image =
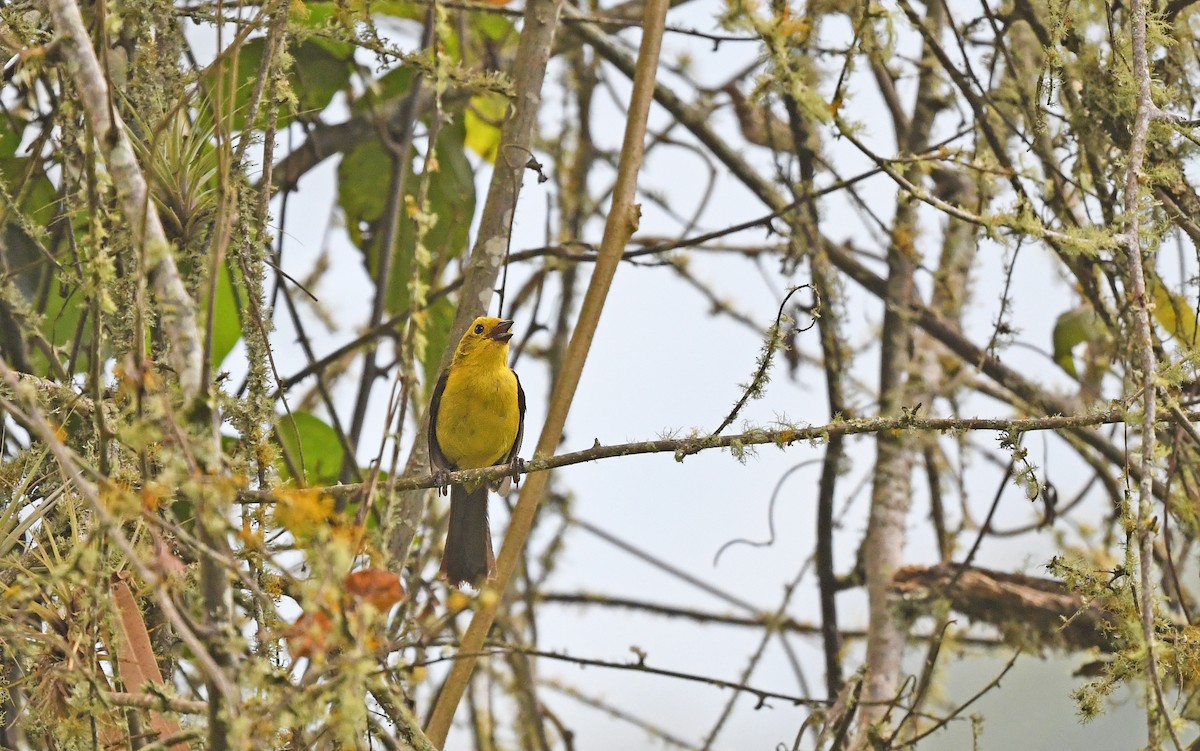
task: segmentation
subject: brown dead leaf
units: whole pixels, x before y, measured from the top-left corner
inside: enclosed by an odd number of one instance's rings
[[[368,603],[384,613],[405,597],[405,591],[398,575],[389,571],[377,569],[366,569],[348,574],[344,581],[344,587],[347,593],[357,600]]]

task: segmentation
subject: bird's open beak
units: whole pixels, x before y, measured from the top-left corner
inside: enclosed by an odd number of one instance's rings
[[[510,340],[513,335],[511,331],[514,322],[511,320],[502,320],[494,326],[489,334],[489,338],[502,342],[506,342]]]

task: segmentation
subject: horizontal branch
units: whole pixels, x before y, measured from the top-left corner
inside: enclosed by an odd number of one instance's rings
[[[1020,640],[1034,639],[1039,646],[1057,646],[1083,650],[1095,648],[1107,653],[1115,652],[1120,638],[1114,617],[1094,601],[1089,602],[1058,580],[977,568],[963,568],[955,564],[940,564],[932,567],[910,566],[898,570],[892,584],[892,590],[914,608],[919,602],[948,601],[952,609],[967,616],[974,623],[991,624],[1010,637]]]
[[[204,701],[183,699],[164,695],[107,691],[102,694],[102,698],[108,703],[115,706],[123,706],[146,710],[167,711],[182,714],[206,714],[210,703]]]
[[[567,662],[586,667],[595,667],[638,672],[695,682],[752,694],[759,700],[756,709],[766,706],[766,701],[770,699],[782,700],[797,706],[823,706],[829,704],[828,700],[810,698],[784,694],[758,689],[745,684],[689,673],[646,665],[641,654],[637,660],[629,662],[618,662],[573,656],[565,653],[528,648],[510,645],[504,645],[474,653],[459,653],[413,663],[413,666],[427,666],[445,661],[511,654],[520,654]]]
[[[773,429],[757,429],[734,435],[711,436],[706,435],[609,445],[596,444],[587,449],[519,463],[517,474],[542,472],[580,463],[625,456],[672,452],[679,463],[692,454],[712,449],[733,447],[740,451],[748,447],[771,444],[783,448],[799,441],[824,441],[835,434],[844,436],[906,430],[959,433],[964,431],[985,430],[1019,433],[1035,431],[1073,429],[1124,422],[1126,410],[1120,406],[1102,411],[1082,414],[1024,418],[925,418],[907,415],[897,417],[838,420],[819,426]],[[492,467],[455,471],[440,479],[446,483],[458,484],[500,480],[512,474],[512,468],[501,465]],[[439,481],[431,473],[400,478],[390,486],[397,492],[438,487]],[[362,491],[363,485],[356,483],[311,489],[340,497],[352,497]],[[247,491],[240,494],[242,502],[275,502],[274,491]],[[1200,411],[1184,413],[1189,422],[1200,419]]]
[[[596,606],[635,610],[653,615],[690,620],[703,625],[722,625],[757,628],[772,628],[782,632],[810,636],[822,636],[822,626],[798,621],[789,616],[776,620],[773,615],[765,612],[752,616],[740,616],[667,605],[656,602],[588,593],[571,593],[551,592],[538,594],[537,599],[540,603],[583,606]],[[955,642],[983,647],[1009,646],[996,638],[955,635]],[[866,638],[866,631],[862,629],[843,629],[838,632],[841,638],[847,640],[858,640]],[[907,637],[911,643],[926,643],[937,635],[912,631]]]

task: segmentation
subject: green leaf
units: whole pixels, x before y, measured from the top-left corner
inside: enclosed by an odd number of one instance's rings
[[[433,388],[440,374],[439,367],[444,351],[450,343],[449,336],[457,307],[446,297],[442,297],[431,304],[428,309],[425,332],[427,343],[423,363],[425,378],[426,402],[431,397]]]
[[[353,110],[357,113],[363,113],[379,107],[384,103],[408,94],[417,71],[413,68],[408,66],[402,66],[394,69],[376,80],[369,82],[367,91],[353,102]]]
[[[1087,306],[1080,306],[1063,314],[1057,319],[1053,332],[1053,354],[1055,362],[1073,377],[1078,377],[1073,351],[1076,346],[1087,341],[1093,340],[1102,335],[1101,324],[1093,310]]]
[[[348,48],[345,54],[337,54],[325,41],[307,40],[287,47],[295,62],[288,71],[288,79],[296,99],[296,111],[303,113],[315,113],[324,109],[337,92],[347,87],[354,68],[352,50]],[[245,118],[260,70],[265,49],[265,38],[259,37],[245,42],[238,53],[232,81],[229,81],[229,63],[213,67],[208,83],[210,91],[216,91],[217,76],[226,76],[226,86],[232,83],[235,91],[233,99],[233,128],[240,130],[248,128]],[[293,113],[289,107],[279,106],[277,127],[284,128],[292,121]],[[267,122],[268,103],[264,101],[253,127],[262,128]]]
[[[81,317],[88,311],[89,307],[82,293],[76,288],[62,286],[58,274],[52,274],[50,280],[41,326],[42,335],[54,346],[68,351],[74,348],[77,330],[81,339],[79,350],[80,354],[75,363],[75,372],[83,372],[87,367],[87,354],[90,350],[90,343],[92,339],[90,326],[86,326],[80,331],[79,325]],[[34,366],[40,370],[44,368],[49,372],[49,363],[42,350],[33,350],[30,355]]]
[[[238,130],[244,130],[247,126],[245,119],[249,103],[259,71],[265,46],[265,38],[255,38],[244,43],[237,52],[236,58],[225,58],[217,65],[211,67],[206,77],[206,84],[211,96],[217,98],[218,88],[227,98],[230,85],[234,88],[233,99],[233,127]],[[229,67],[233,59],[237,60],[231,81]],[[264,125],[266,121],[264,114],[260,112],[258,125]]]
[[[35,240],[21,227],[15,222],[10,221],[0,227],[3,237],[0,259],[9,270],[7,279],[15,285],[29,303],[35,299],[44,275],[53,272],[51,265],[38,246]]]
[[[427,6],[411,2],[405,2],[401,0],[376,0],[371,7],[373,13],[418,21],[423,21],[427,11]]]
[[[343,462],[343,449],[335,430],[325,422],[310,413],[301,411],[279,417],[276,425],[282,448],[292,460],[293,465],[299,468],[302,462],[305,485],[310,486],[323,486],[335,484],[339,481]],[[278,471],[285,480],[295,480],[281,456],[277,463]]]
[[[44,227],[54,218],[58,199],[58,193],[53,184],[38,165],[34,165],[32,173],[29,157],[0,157],[0,179],[11,196],[18,198],[22,214],[30,219],[34,223]]]
[[[345,215],[347,229],[353,242],[361,249],[373,241],[374,224],[382,217],[386,206],[388,189],[392,172],[392,158],[378,140],[363,141],[343,157],[338,165],[338,201]],[[374,263],[368,263],[369,269],[374,267]]]
[[[317,113],[325,108],[336,93],[348,85],[352,70],[350,58],[337,56],[322,44],[315,41],[307,41],[290,50],[295,61],[289,76],[299,101],[299,108],[302,113]]]
[[[218,274],[216,292],[214,303],[211,354],[210,360],[214,368],[219,367],[238,342],[242,336],[242,326],[231,276],[228,264],[222,264]]]
[[[481,12],[471,15],[471,28],[481,36],[493,42],[502,42],[511,41],[515,43],[518,38],[518,34],[516,28],[510,20],[501,15]]]
[[[15,283],[29,303],[33,303],[39,290],[44,288],[46,275],[54,272],[46,251],[39,247],[38,229],[46,227],[55,215],[58,196],[56,189],[42,170],[27,158],[0,156],[0,185],[17,204],[18,212],[12,212],[6,219],[0,219],[0,260],[7,273],[7,280]],[[2,136],[6,131],[0,129],[0,147],[8,147]],[[6,213],[0,207],[0,215]]]
[[[7,122],[0,120],[0,157],[8,158],[14,156],[20,144],[24,128],[20,121],[14,121],[14,124],[21,124],[21,128],[15,128]]]
[[[475,191],[473,171],[464,151],[464,129],[461,122],[441,128],[437,143],[437,171],[430,172],[426,211],[437,216],[424,239],[424,245],[434,258],[445,259],[460,255],[466,246],[475,206]],[[379,244],[382,238],[382,227],[392,169],[392,157],[377,140],[360,144],[339,163],[339,203],[345,213],[347,228],[352,240],[364,254],[368,271],[376,278],[380,259]],[[386,310],[394,315],[409,308],[409,287],[417,239],[417,225],[407,211],[402,210],[390,277],[387,281]],[[421,177],[419,169],[410,169],[405,191],[409,203],[415,203]]]
[[[343,8],[339,8],[337,4],[329,2],[316,2],[311,1],[301,4],[302,12],[293,12],[289,14],[289,19],[305,42],[309,41],[322,47],[338,58],[348,60],[353,56],[354,44],[327,36],[306,35],[304,29],[332,31],[336,33],[340,27],[352,33],[352,20],[343,21],[339,18],[346,15]]]

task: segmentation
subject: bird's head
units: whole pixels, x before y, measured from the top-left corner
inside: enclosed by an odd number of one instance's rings
[[[456,351],[456,360],[474,355],[478,356],[488,353],[507,362],[509,342],[513,335],[512,331],[513,321],[492,317],[479,317],[474,320],[462,337]]]

